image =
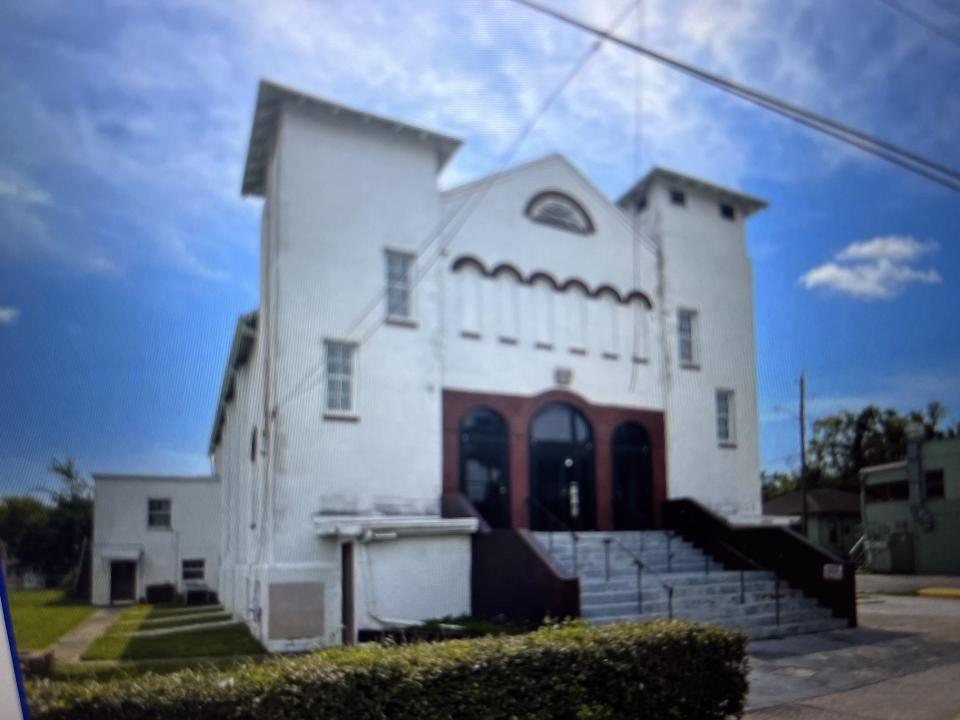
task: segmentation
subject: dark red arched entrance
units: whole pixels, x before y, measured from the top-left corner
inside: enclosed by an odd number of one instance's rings
[[[483,499],[493,499],[494,489],[508,500],[497,511],[498,525],[506,521],[514,528],[542,527],[542,518],[531,517],[527,499],[532,498],[543,504],[574,528],[608,530],[659,526],[659,508],[666,496],[666,469],[664,417],[661,411],[593,405],[573,393],[556,390],[533,396],[502,395],[445,390],[443,394],[443,494],[454,495],[470,487],[470,478],[465,475],[464,457],[477,450],[468,440],[465,451],[463,429],[478,410],[494,414],[505,425],[506,442],[489,440],[481,449],[484,479],[473,473],[474,495],[483,483]],[[639,425],[646,437],[635,431]]]

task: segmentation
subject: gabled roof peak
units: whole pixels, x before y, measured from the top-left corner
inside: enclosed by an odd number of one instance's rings
[[[741,210],[745,216],[766,208],[768,204],[765,200],[688,175],[666,168],[655,166],[620,197],[615,203],[622,208],[629,202],[645,195],[653,184],[660,182],[678,187],[700,191],[715,197],[720,201],[727,202]]]
[[[358,121],[373,124],[398,133],[407,133],[436,147],[438,154],[438,173],[461,144],[460,139],[386,117],[370,113],[316,96],[307,94],[267,80],[260,80],[242,184],[242,194],[262,196],[265,190],[265,178],[270,146],[282,108],[288,105],[306,107],[336,115],[354,118]]]

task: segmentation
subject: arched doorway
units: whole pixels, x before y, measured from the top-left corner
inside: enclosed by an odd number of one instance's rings
[[[643,426],[635,422],[624,422],[617,426],[612,436],[613,502],[613,521],[615,530],[637,530],[653,527],[653,487],[652,454],[649,434]]]
[[[577,409],[565,403],[551,403],[541,408],[531,421],[529,441],[530,493],[532,500],[530,510],[531,528],[535,530],[558,529],[557,520],[574,529],[585,530],[596,529],[595,471],[593,433],[589,422]]]
[[[486,522],[493,528],[509,528],[509,440],[507,426],[502,417],[494,411],[486,408],[477,408],[470,411],[461,422],[459,435],[460,481],[460,490],[471,502]]]

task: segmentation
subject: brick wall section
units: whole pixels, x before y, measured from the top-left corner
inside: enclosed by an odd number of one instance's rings
[[[621,407],[593,405],[574,393],[560,390],[553,390],[534,396],[503,395],[455,390],[443,390],[443,493],[448,494],[459,492],[459,427],[465,415],[474,408],[487,407],[499,413],[507,423],[510,443],[510,508],[511,526],[515,528],[529,527],[526,499],[529,493],[528,432],[531,420],[543,406],[555,402],[566,403],[578,409],[591,423],[595,445],[597,526],[600,530],[613,530],[612,485],[612,452],[611,441],[614,430],[621,422],[634,421],[643,425],[649,433],[653,455],[653,499],[655,526],[660,527],[660,506],[667,496],[665,434],[664,414],[660,411]]]

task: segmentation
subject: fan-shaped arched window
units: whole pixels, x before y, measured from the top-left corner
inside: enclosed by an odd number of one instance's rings
[[[544,191],[533,197],[528,203],[525,213],[531,220],[565,230],[583,234],[589,234],[594,232],[594,224],[582,206],[574,199],[562,193],[555,191]]]

